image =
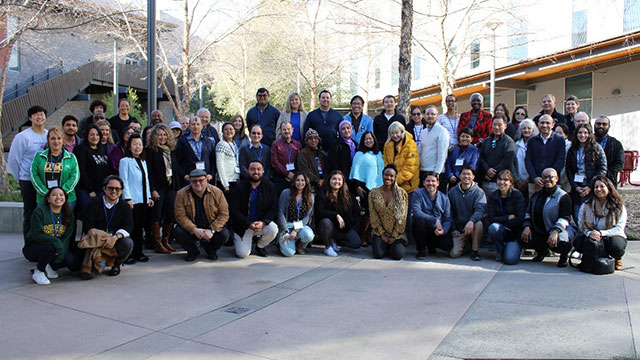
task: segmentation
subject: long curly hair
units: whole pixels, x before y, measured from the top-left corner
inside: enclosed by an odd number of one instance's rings
[[[621,195],[616,189],[614,185],[610,179],[603,175],[598,175],[593,177],[590,183],[591,191],[589,194],[585,203],[592,205],[596,198],[593,190],[597,181],[602,181],[608,189],[608,193],[606,201],[606,207],[613,215],[613,220],[617,223],[621,214],[624,205],[624,201]]]
[[[154,125],[151,129],[147,138],[147,147],[153,149],[151,150],[157,151],[159,143],[158,140],[159,131],[162,130],[167,134],[167,140],[166,145],[171,151],[175,150],[176,140],[170,128],[166,124],[161,123]]]
[[[307,175],[303,172],[299,172],[294,175],[290,188],[290,197],[289,201],[291,205],[296,203],[297,189],[295,183],[298,177],[302,176],[305,181],[305,186],[302,192],[302,196],[305,202],[307,209],[311,209],[313,205],[311,186],[310,181]]]
[[[584,128],[588,131],[588,135],[589,134],[584,146],[585,159],[588,155],[594,164],[598,162],[600,155],[599,151],[597,151],[597,146],[599,146],[596,141],[593,132],[591,125],[587,123],[579,125],[575,130],[572,140],[571,148],[577,153],[580,147],[580,143],[577,135],[579,131]]]
[[[325,186],[323,190],[326,197],[331,203],[335,203],[338,210],[347,211],[351,208],[351,196],[350,196],[346,179],[343,173],[339,170],[332,171],[327,179]],[[341,176],[343,180],[343,184],[338,190],[337,195],[334,195],[330,185],[331,179],[335,175]]]

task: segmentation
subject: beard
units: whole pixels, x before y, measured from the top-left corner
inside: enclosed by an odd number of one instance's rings
[[[602,128],[599,128],[595,129],[595,135],[597,138],[601,138],[605,137],[608,133],[608,129],[606,130]]]

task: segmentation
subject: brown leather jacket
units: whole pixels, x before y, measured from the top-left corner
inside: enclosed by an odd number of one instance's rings
[[[210,228],[217,232],[221,231],[224,226],[227,222],[229,218],[228,204],[221,190],[210,184],[207,184],[203,201],[207,220],[210,224]],[[193,197],[193,192],[190,184],[177,192],[175,203],[175,219],[178,225],[188,232],[193,234],[196,227],[195,222],[195,203]]]

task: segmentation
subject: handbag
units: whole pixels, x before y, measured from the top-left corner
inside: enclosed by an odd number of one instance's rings
[[[582,261],[576,266],[571,261],[571,255],[570,258],[570,264],[572,267],[576,267],[583,272],[599,275],[610,274],[614,273],[614,259],[610,258],[606,252],[604,245],[605,237],[601,238],[601,241],[596,241],[585,235],[580,235],[574,243],[575,248],[573,252],[577,251],[582,254]]]

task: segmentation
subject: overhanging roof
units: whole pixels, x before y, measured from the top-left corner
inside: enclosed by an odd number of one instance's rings
[[[517,89],[534,90],[537,83],[587,72],[634,61],[640,60],[640,31],[636,31],[613,38],[589,44],[526,61],[496,69],[496,89]],[[458,98],[477,92],[489,90],[490,73],[487,71],[462,78],[457,79],[453,92]],[[437,84],[411,92],[411,105],[421,106],[441,103],[440,85]],[[380,104],[382,100],[378,100],[373,104]]]

